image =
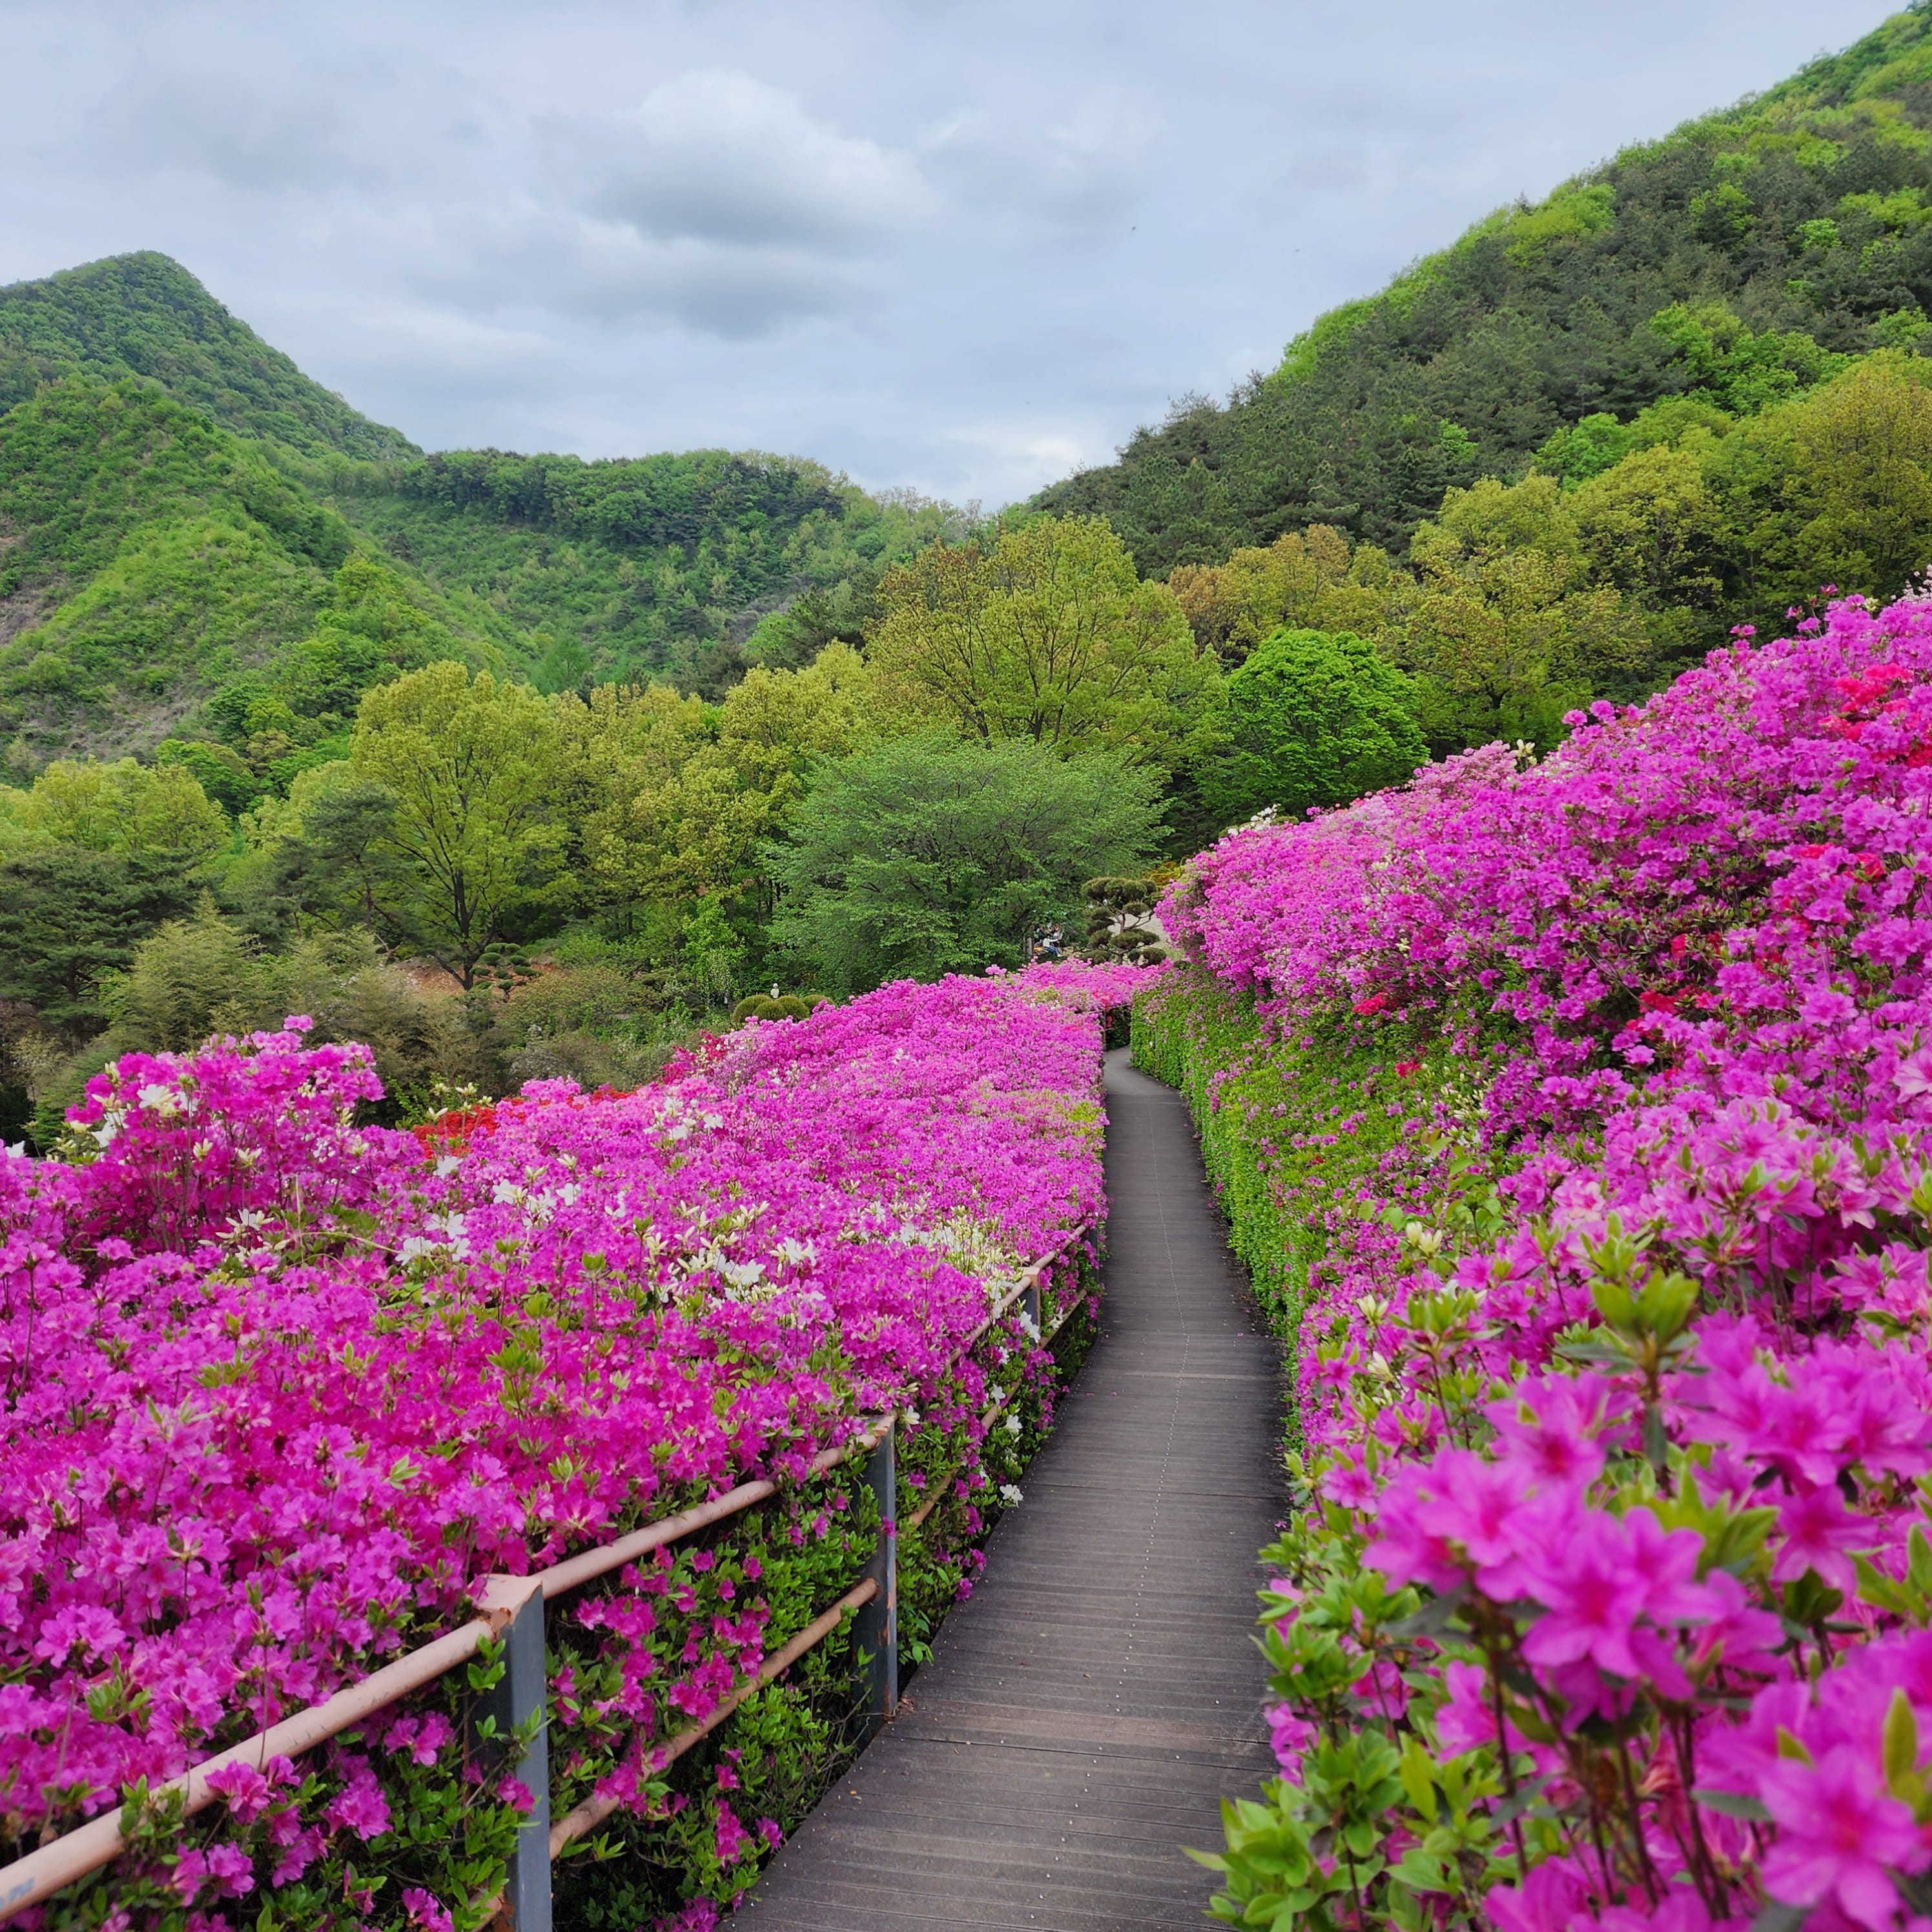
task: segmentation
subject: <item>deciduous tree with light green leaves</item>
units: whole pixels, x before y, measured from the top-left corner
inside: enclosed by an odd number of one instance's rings
[[[352,761],[358,777],[385,788],[395,802],[384,842],[405,863],[409,892],[382,910],[397,928],[469,988],[475,983],[478,964],[548,884],[554,872],[564,837],[552,807],[558,747],[551,705],[533,690],[442,662],[366,694],[356,725]]]
[[[1213,652],[1198,649],[1176,596],[1164,585],[1142,583],[1119,538],[1102,518],[1039,518],[1003,532],[990,547],[936,544],[885,576],[878,596],[884,614],[868,634],[868,657],[884,700],[914,718],[948,725],[982,744],[1024,738],[1066,757],[1096,748],[1120,751],[1132,762],[1172,769],[1210,698],[1219,675]]]
[[[91,850],[164,856],[186,871],[200,865],[226,843],[229,832],[223,814],[190,771],[176,765],[143,766],[126,757],[112,764],[60,759],[46,766],[25,794],[14,794],[4,814],[14,840],[22,844],[61,844]]]

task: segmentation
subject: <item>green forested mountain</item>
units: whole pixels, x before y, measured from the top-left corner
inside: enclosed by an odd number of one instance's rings
[[[418,453],[401,433],[371,422],[310,379],[221,306],[193,276],[164,255],[144,252],[104,260],[42,279],[0,287],[0,410],[30,397],[46,382],[81,370],[109,380],[136,376],[158,382],[177,399],[202,408],[225,428],[248,436],[274,437],[296,449],[388,460]]]
[[[1598,436],[1674,398],[1690,398],[1732,422],[1798,394],[1835,372],[1832,358],[1889,346],[1919,352],[1932,324],[1932,11],[1920,0],[1845,53],[1817,62],[1766,95],[1696,122],[1565,184],[1542,202],[1503,209],[1372,298],[1335,310],[1289,345],[1280,367],[1241,387],[1225,406],[1190,398],[1161,426],[1138,430],[1112,465],[1078,474],[1037,500],[1046,509],[1105,514],[1148,574],[1222,562],[1234,550],[1318,524],[1400,555],[1450,487],[1522,476],[1542,452],[1556,471],[1594,466],[1582,451],[1564,463],[1566,433],[1587,420]]]
[[[172,740],[196,747],[202,777],[232,804],[332,754],[368,684],[441,656],[498,668],[555,691],[610,679],[666,679],[716,698],[753,662],[802,663],[830,639],[857,640],[880,574],[956,521],[944,506],[874,500],[812,462],[714,451],[608,462],[472,451],[424,458],[406,438],[358,415],[228,314],[187,272],[162,255],[142,253],[0,290],[0,734],[16,775],[71,753],[150,754]]]
[[[260,444],[234,435],[151,384],[73,374],[0,416],[0,718],[14,768],[32,770],[52,754],[152,752],[176,731],[229,748],[217,792],[232,806],[280,774],[280,782],[344,729],[368,684],[440,656],[502,666],[510,630],[476,599],[451,600],[357,537],[341,516],[275,470]]]
[[[875,499],[810,461],[714,450],[588,463],[572,456],[520,456],[486,451],[449,452],[395,466],[336,463],[316,466],[314,480],[351,522],[445,589],[473,594],[524,638],[539,681],[554,689],[594,679],[666,677],[715,695],[742,674],[754,634],[758,660],[798,663],[834,637],[856,643],[880,574],[958,522],[946,506]]]

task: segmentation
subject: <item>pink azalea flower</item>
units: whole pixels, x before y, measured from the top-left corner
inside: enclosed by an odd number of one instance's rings
[[[1807,1490],[1788,1498],[1778,1508],[1778,1529],[1782,1538],[1772,1573],[1779,1581],[1792,1580],[1813,1569],[1828,1583],[1848,1592],[1856,1588],[1856,1576],[1848,1552],[1873,1546],[1876,1528],[1868,1519],[1852,1514],[1835,1484]]]
[[[408,1888],[401,1892],[401,1901],[410,1920],[425,1932],[453,1932],[453,1918],[450,1910],[431,1894],[419,1888]]]
[[[1898,1895],[1889,1876],[1890,1868],[1916,1873],[1932,1861],[1908,1807],[1886,1792],[1878,1767],[1855,1748],[1840,1745],[1826,1752],[1815,1766],[1785,1759],[1773,1763],[1759,1775],[1759,1795],[1781,1828],[1762,1867],[1764,1886],[1772,1897],[1787,1904],[1810,1906],[1830,1899],[1856,1922],[1877,1932],[1888,1932],[1898,1910]]]
[[[1596,1510],[1580,1510],[1565,1526],[1562,1536],[1524,1561],[1536,1598],[1548,1608],[1523,1638],[1523,1654],[1533,1664],[1558,1666],[1586,1660],[1617,1677],[1665,1676],[1675,1685],[1680,1676],[1654,1631],[1640,1630],[1640,1620],[1648,1615],[1663,1622],[1708,1618],[1720,1608],[1715,1598],[1693,1580],[1702,1540],[1694,1530],[1663,1531],[1649,1510],[1639,1508],[1620,1521]]]
[[[1570,1932],[1572,1920],[1588,1909],[1588,1889],[1567,1859],[1556,1857],[1532,1868],[1519,1887],[1499,1886],[1492,1889],[1483,1900],[1485,1911],[1498,1932]]]

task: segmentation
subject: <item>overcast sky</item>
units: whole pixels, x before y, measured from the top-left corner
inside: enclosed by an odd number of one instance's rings
[[[1876,26],[1886,7],[1840,0],[1082,0],[633,1],[628,4],[334,0],[328,5],[0,3],[0,282],[141,248],[166,251],[313,376],[428,448],[490,446],[609,455],[713,445],[812,455],[863,482],[998,505],[1096,460],[1187,391],[1221,394],[1327,308],[1364,292],[1494,208],[1757,88]]]

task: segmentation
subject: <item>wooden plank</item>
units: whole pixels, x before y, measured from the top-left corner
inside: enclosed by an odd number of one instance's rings
[[[1213,1882],[1181,1850],[1218,1845],[1220,1797],[1252,1793],[1273,1764],[1259,1709],[1264,1678],[1252,1640],[1261,1574],[1255,1556],[1282,1514],[1280,1352],[1254,1319],[1215,1214],[1180,1097],[1135,1072],[1115,1054],[1108,1064],[1109,1241],[1102,1334],[1024,1485],[1028,1500],[994,1533],[984,1577],[941,1630],[932,1663],[910,1679],[902,1712],[801,1828],[740,1910],[758,1932],[961,1932],[1050,1928],[1055,1932],[1172,1932],[1197,1927]]]

